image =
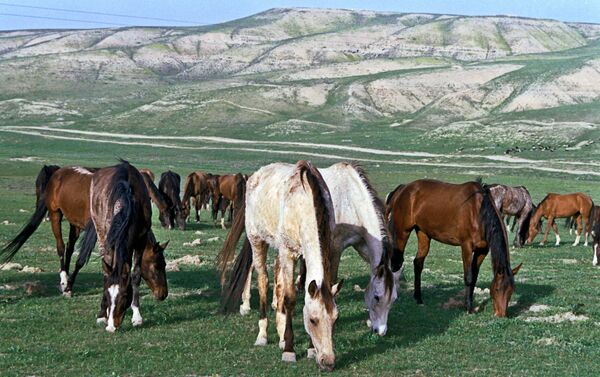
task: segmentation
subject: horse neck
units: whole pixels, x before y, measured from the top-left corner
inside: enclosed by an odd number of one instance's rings
[[[193,175],[191,175],[187,177],[186,182],[184,188],[184,190],[182,202],[187,202],[193,194],[194,189],[195,185],[195,181]]]

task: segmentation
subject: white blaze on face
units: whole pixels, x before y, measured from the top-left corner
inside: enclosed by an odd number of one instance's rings
[[[114,326],[114,312],[116,304],[116,301],[119,290],[119,286],[116,284],[109,286],[108,290],[110,297],[110,305],[108,319],[108,323],[106,329],[106,330],[110,332],[114,332],[116,329]]]

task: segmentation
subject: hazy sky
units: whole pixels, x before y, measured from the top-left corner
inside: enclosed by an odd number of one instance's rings
[[[600,23],[600,0],[403,0],[373,0],[369,1],[349,0],[288,1],[282,0],[211,0],[137,0],[0,0],[0,30],[28,29],[33,28],[82,28],[130,25],[181,26],[217,23],[247,16],[273,7],[315,7],[380,10],[384,11],[444,13],[472,15],[491,15],[504,14],[540,18],[548,18],[571,21]],[[28,7],[57,8],[74,11],[84,11],[83,13],[33,8]],[[118,15],[142,17],[138,18],[118,17]],[[108,13],[112,15],[87,13],[86,12]]]

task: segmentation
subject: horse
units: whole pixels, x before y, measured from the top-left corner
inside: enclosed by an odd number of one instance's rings
[[[431,239],[453,246],[461,246],[465,289],[465,304],[469,313],[474,312],[473,301],[473,294],[481,264],[490,250],[494,275],[490,291],[496,317],[505,317],[511,296],[515,289],[514,278],[522,264],[511,270],[506,231],[500,215],[493,202],[493,198],[489,188],[478,181],[459,184],[452,184],[434,180],[422,179],[408,184],[394,194],[390,201],[390,226],[395,242],[395,253],[403,254],[411,232],[415,229],[418,240],[418,252],[413,262],[415,274],[415,285],[414,297],[418,304],[423,304],[421,289],[421,275],[425,259],[429,251]]]
[[[151,227],[152,210],[143,176],[138,170],[126,161],[121,160],[118,165],[100,169],[92,176],[89,199],[91,220],[86,225],[86,235],[82,243],[78,260],[86,261],[98,239],[104,275],[104,292],[96,323],[105,323],[107,331],[114,332],[122,323],[127,308],[131,306],[133,311],[132,324],[137,327],[143,323],[139,308],[139,285],[142,277],[146,280],[155,298],[161,301],[167,297],[168,291],[164,253],[167,244],[160,245],[156,242]]]
[[[245,228],[246,237],[229,280],[224,289],[224,300],[226,308],[233,309],[240,298],[247,282],[251,263],[257,271],[260,300],[260,310],[259,331],[255,345],[260,346],[267,344],[267,302],[268,284],[266,260],[269,245],[277,249],[280,267],[275,290],[278,297],[276,319],[276,327],[280,338],[279,346],[283,348],[282,361],[296,362],[292,319],[296,302],[296,292],[293,279],[295,261],[302,256],[306,262],[305,303],[303,311],[304,325],[311,340],[308,357],[315,357],[319,368],[329,371],[335,367],[335,357],[333,343],[334,325],[338,317],[336,299],[343,282],[332,284],[330,264],[335,222],[335,213],[328,188],[319,171],[308,161],[299,161],[296,165],[276,163],[262,167],[248,179],[245,196],[243,183],[239,182],[240,195],[232,227],[217,258],[222,281],[224,281],[228,264],[235,252],[236,245]]]
[[[13,258],[18,251],[37,229],[48,212],[53,234],[55,238],[57,251],[60,261],[60,290],[66,297],[71,297],[73,284],[79,271],[83,266],[77,262],[73,274],[69,277],[69,271],[71,259],[79,234],[89,220],[89,190],[92,174],[98,169],[79,167],[80,166],[57,168],[44,166],[38,175],[36,181],[36,208],[30,219],[20,231],[0,252],[3,257],[2,262],[6,262]],[[62,220],[64,216],[70,224],[68,242],[66,248],[62,237]]]
[[[382,203],[364,171],[358,164],[341,162],[324,169],[318,169],[330,191],[335,214],[336,223],[331,252],[331,280],[337,282],[338,268],[342,252],[350,246],[354,247],[362,258],[369,264],[370,281],[365,291],[365,304],[369,311],[369,327],[380,336],[385,335],[387,330],[387,319],[392,304],[397,300],[397,288],[402,267],[400,261],[390,261],[392,248],[389,233],[384,216]],[[244,315],[250,312],[251,271],[242,298],[240,313]],[[301,262],[298,288],[302,289],[305,278],[305,265]],[[277,309],[277,295],[273,295],[273,308]],[[279,267],[278,260],[275,260],[275,277]]]
[[[591,227],[592,231],[591,232],[593,242],[593,265],[596,266],[598,265],[600,258],[600,206],[594,205],[591,212],[590,219]]]
[[[174,213],[171,207],[171,203],[164,195],[156,186],[153,181],[152,176],[145,171],[140,171],[141,174],[147,189],[148,194],[151,200],[156,206],[159,211],[159,221],[162,227],[170,229],[174,223]]]
[[[233,217],[235,203],[239,195],[238,188],[241,184],[245,184],[246,180],[240,172],[236,174],[214,175],[208,177],[211,196],[213,204],[212,211],[212,215],[215,228],[219,209],[221,210],[221,225],[222,229],[226,229],[224,215],[228,207],[230,222]]]
[[[201,171],[196,171],[189,174],[186,179],[182,201],[183,216],[186,220],[190,215],[190,199],[192,200],[195,207],[195,216],[196,222],[200,222],[200,217],[199,213],[202,207],[210,197],[210,192],[208,182],[208,174]]]
[[[180,185],[181,179],[178,174],[169,170],[161,174],[161,178],[159,182],[159,189],[169,204],[169,210],[171,214],[171,219],[168,225],[171,229],[175,227],[175,219],[180,230],[185,230],[185,219],[183,215],[182,206],[180,198]]]
[[[141,174],[146,174],[153,182],[155,179],[155,174],[149,169],[146,168],[143,168],[139,169],[139,171]]]
[[[541,219],[545,217],[548,221],[545,233],[540,245],[544,245],[547,239],[551,227],[553,228],[556,238],[556,246],[560,245],[560,238],[557,227],[555,223],[555,218],[568,218],[575,215],[577,219],[577,227],[576,238],[573,247],[579,244],[582,231],[582,217],[585,217],[586,227],[585,241],[584,246],[588,246],[588,237],[591,226],[590,216],[594,203],[589,195],[582,193],[563,194],[549,193],[537,206],[535,210],[530,211],[529,218],[529,225],[526,235],[526,244],[531,244],[540,230],[539,224]]]
[[[532,210],[533,204],[531,196],[526,187],[522,186],[513,187],[499,184],[490,184],[489,188],[493,198],[494,204],[502,216],[515,216],[515,222],[518,218],[518,225],[514,240],[513,245],[520,248],[525,240],[519,236],[519,230],[522,226],[528,213]]]

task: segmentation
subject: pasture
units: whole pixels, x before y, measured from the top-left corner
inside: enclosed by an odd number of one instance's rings
[[[294,323],[298,357],[297,364],[281,363],[273,314],[270,310],[269,344],[265,347],[254,347],[258,318],[258,295],[254,286],[250,316],[223,315],[220,310],[220,285],[213,261],[227,232],[213,227],[204,211],[201,224],[189,223],[186,231],[160,229],[155,208],[153,226],[158,241],[171,240],[166,252],[168,262],[187,255],[200,256],[200,265],[181,264],[178,271],[168,272],[169,296],[163,303],[155,302],[143,282],[141,309],[145,322],[141,328],[132,328],[129,313],[122,328],[112,335],[94,323],[102,291],[101,267],[97,252],[80,274],[71,299],[62,297],[58,288],[58,260],[48,222],[44,223],[12,261],[44,270],[39,273],[0,271],[0,372],[1,376],[49,375],[74,376],[83,375],[162,376],[185,375],[314,375],[319,373],[314,361],[305,359],[308,340],[303,328],[301,312],[303,296],[299,296]],[[340,277],[346,279],[338,300],[340,315],[334,338],[337,361],[333,375],[546,375],[596,375],[600,349],[600,269],[592,266],[592,247],[570,246],[574,239],[559,223],[562,245],[554,248],[552,235],[545,247],[535,245],[511,251],[512,266],[522,263],[507,319],[494,318],[488,292],[476,294],[476,305],[484,305],[480,313],[469,315],[462,309],[463,276],[459,249],[433,242],[423,275],[423,306],[417,306],[412,297],[412,257],[416,252],[415,236],[411,236],[406,253],[406,277],[390,315],[386,337],[371,334],[365,323],[368,316],[363,303],[363,291],[369,279],[367,265],[349,248],[342,257]],[[123,137],[47,131],[39,131],[50,137],[0,132],[0,241],[4,243],[13,237],[32,212],[35,200],[34,179],[42,164],[98,166],[113,165],[120,156],[139,168],[148,167],[158,174],[170,168],[183,176],[196,169],[217,173],[238,172],[249,173],[272,161],[294,162],[306,157],[322,168],[342,158],[361,160],[381,198],[399,184],[425,177],[460,182],[483,176],[485,182],[527,186],[536,204],[549,192],[586,192],[600,202],[598,176],[590,174],[568,174],[568,170],[595,170],[589,165],[570,165],[537,153],[538,162],[505,162],[481,156],[393,156],[361,150],[337,150],[329,146],[260,146],[260,142],[242,146],[222,145],[199,140]],[[358,133],[347,134],[357,145],[389,151],[399,148],[391,141],[361,139]],[[440,148],[413,134],[414,150],[435,153],[454,150],[456,144]],[[481,289],[489,288],[491,277],[490,261],[485,259],[477,286]],[[569,154],[570,161],[590,161],[593,157],[587,149],[585,155]],[[332,135],[306,142],[333,143]],[[243,136],[245,131],[230,129],[226,134]],[[201,245],[187,246],[198,238]]]

